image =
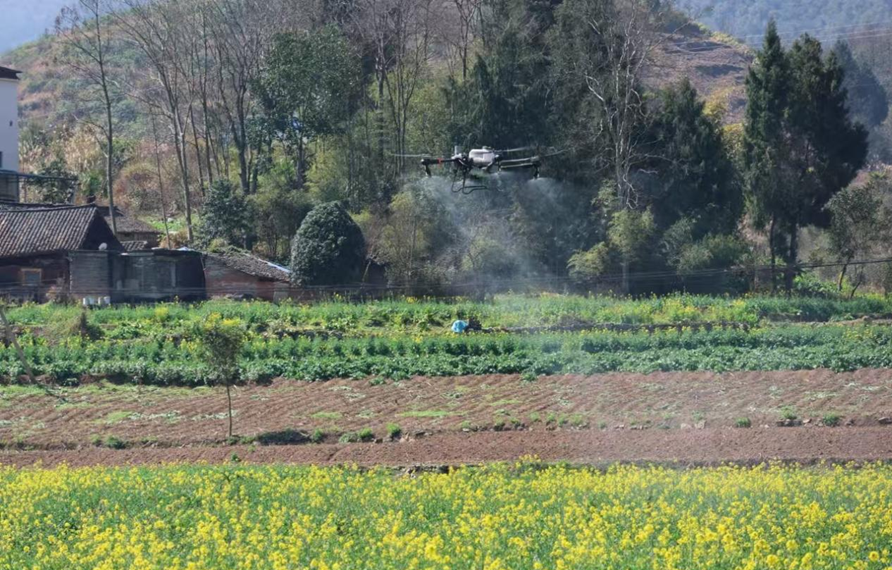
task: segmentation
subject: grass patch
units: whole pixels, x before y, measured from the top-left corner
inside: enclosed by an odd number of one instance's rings
[[[115,411],[106,415],[103,419],[97,420],[93,423],[99,424],[110,425],[119,424],[139,414],[137,412],[129,411]]]
[[[342,414],[338,412],[319,411],[321,412],[312,413],[310,417],[313,419],[332,420],[342,419]]]
[[[444,418],[466,415],[466,412],[458,412],[443,410],[418,410],[416,411],[408,411],[397,414],[398,417],[407,418],[429,419]]]

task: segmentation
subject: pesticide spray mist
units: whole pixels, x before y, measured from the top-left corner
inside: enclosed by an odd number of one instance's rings
[[[591,229],[587,214],[590,201],[577,186],[549,178],[531,179],[526,174],[502,172],[470,181],[463,189],[460,181],[438,176],[416,180],[405,185],[402,192],[410,194],[421,222],[413,225],[413,241],[421,245],[413,254],[435,275],[455,288],[477,295],[508,290],[518,291],[543,289],[565,281],[567,259],[580,244],[580,238]],[[417,227],[424,233],[419,240]]]

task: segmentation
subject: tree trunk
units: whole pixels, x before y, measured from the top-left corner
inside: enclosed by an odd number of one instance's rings
[[[230,385],[227,382],[226,387],[226,391],[228,407],[228,438],[232,439],[233,435],[233,425],[232,402]]]
[[[188,175],[188,159],[187,154],[185,130],[178,110],[174,110],[173,122],[176,132],[174,138],[180,168],[182,177],[182,183],[187,231],[187,237],[189,245],[193,245],[194,237],[192,223],[191,194],[190,193]]]
[[[622,291],[624,295],[629,295],[630,291],[630,282],[629,269],[630,263],[626,260],[621,261],[622,273]]]
[[[200,190],[202,197],[206,195],[206,190],[202,159],[202,155],[200,147],[200,140],[198,134],[194,113],[194,109],[190,107],[189,111],[190,117],[190,122],[193,134],[193,141],[197,159],[197,170],[199,177]]]
[[[793,289],[795,274],[795,268],[798,255],[798,226],[794,226],[791,232],[790,241],[786,263],[785,280],[785,287],[787,295],[791,294]]]
[[[31,368],[21,347],[17,341],[15,333],[7,319],[2,304],[0,304],[0,318],[4,327],[7,340],[14,348],[21,363],[28,377],[31,384],[38,384],[35,376]]]
[[[114,167],[114,139],[113,128],[112,107],[110,98],[105,81],[103,71],[103,88],[105,96],[106,108],[107,133],[106,142],[106,181],[110,214],[111,228],[114,235],[117,236],[116,216],[113,191],[114,175],[113,169]]]
[[[151,120],[157,173],[158,183],[159,200],[168,248],[172,248],[168,217],[164,200],[163,177],[158,138],[155,116],[151,114]]]
[[[776,263],[777,257],[775,232],[776,220],[772,218],[769,230],[769,238],[768,236],[770,255],[771,288],[772,294],[776,293]]]
[[[848,267],[848,263],[843,265],[839,275],[838,280],[837,288],[838,292],[842,292],[843,288],[844,281]]]

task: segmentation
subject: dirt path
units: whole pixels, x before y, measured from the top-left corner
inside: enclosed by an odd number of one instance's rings
[[[712,464],[724,462],[749,463],[776,460],[810,463],[817,461],[863,461],[892,460],[892,432],[884,428],[810,428],[782,428],[677,430],[514,432],[451,433],[393,443],[296,445],[259,447],[242,446],[194,447],[170,449],[139,449],[117,450],[95,448],[66,451],[48,451],[0,452],[0,463],[17,466],[67,464],[71,466],[104,465],[139,465],[172,462],[227,462],[235,455],[242,461],[254,463],[341,464],[408,466],[472,464],[495,461],[510,461],[526,456],[535,456],[546,461],[566,460],[573,463],[597,465],[620,461],[695,464]]]

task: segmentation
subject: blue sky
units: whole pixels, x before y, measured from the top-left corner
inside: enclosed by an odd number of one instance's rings
[[[4,52],[21,44],[38,38],[47,30],[51,31],[54,25],[55,18],[63,6],[71,3],[71,0],[0,0],[0,53]]]

